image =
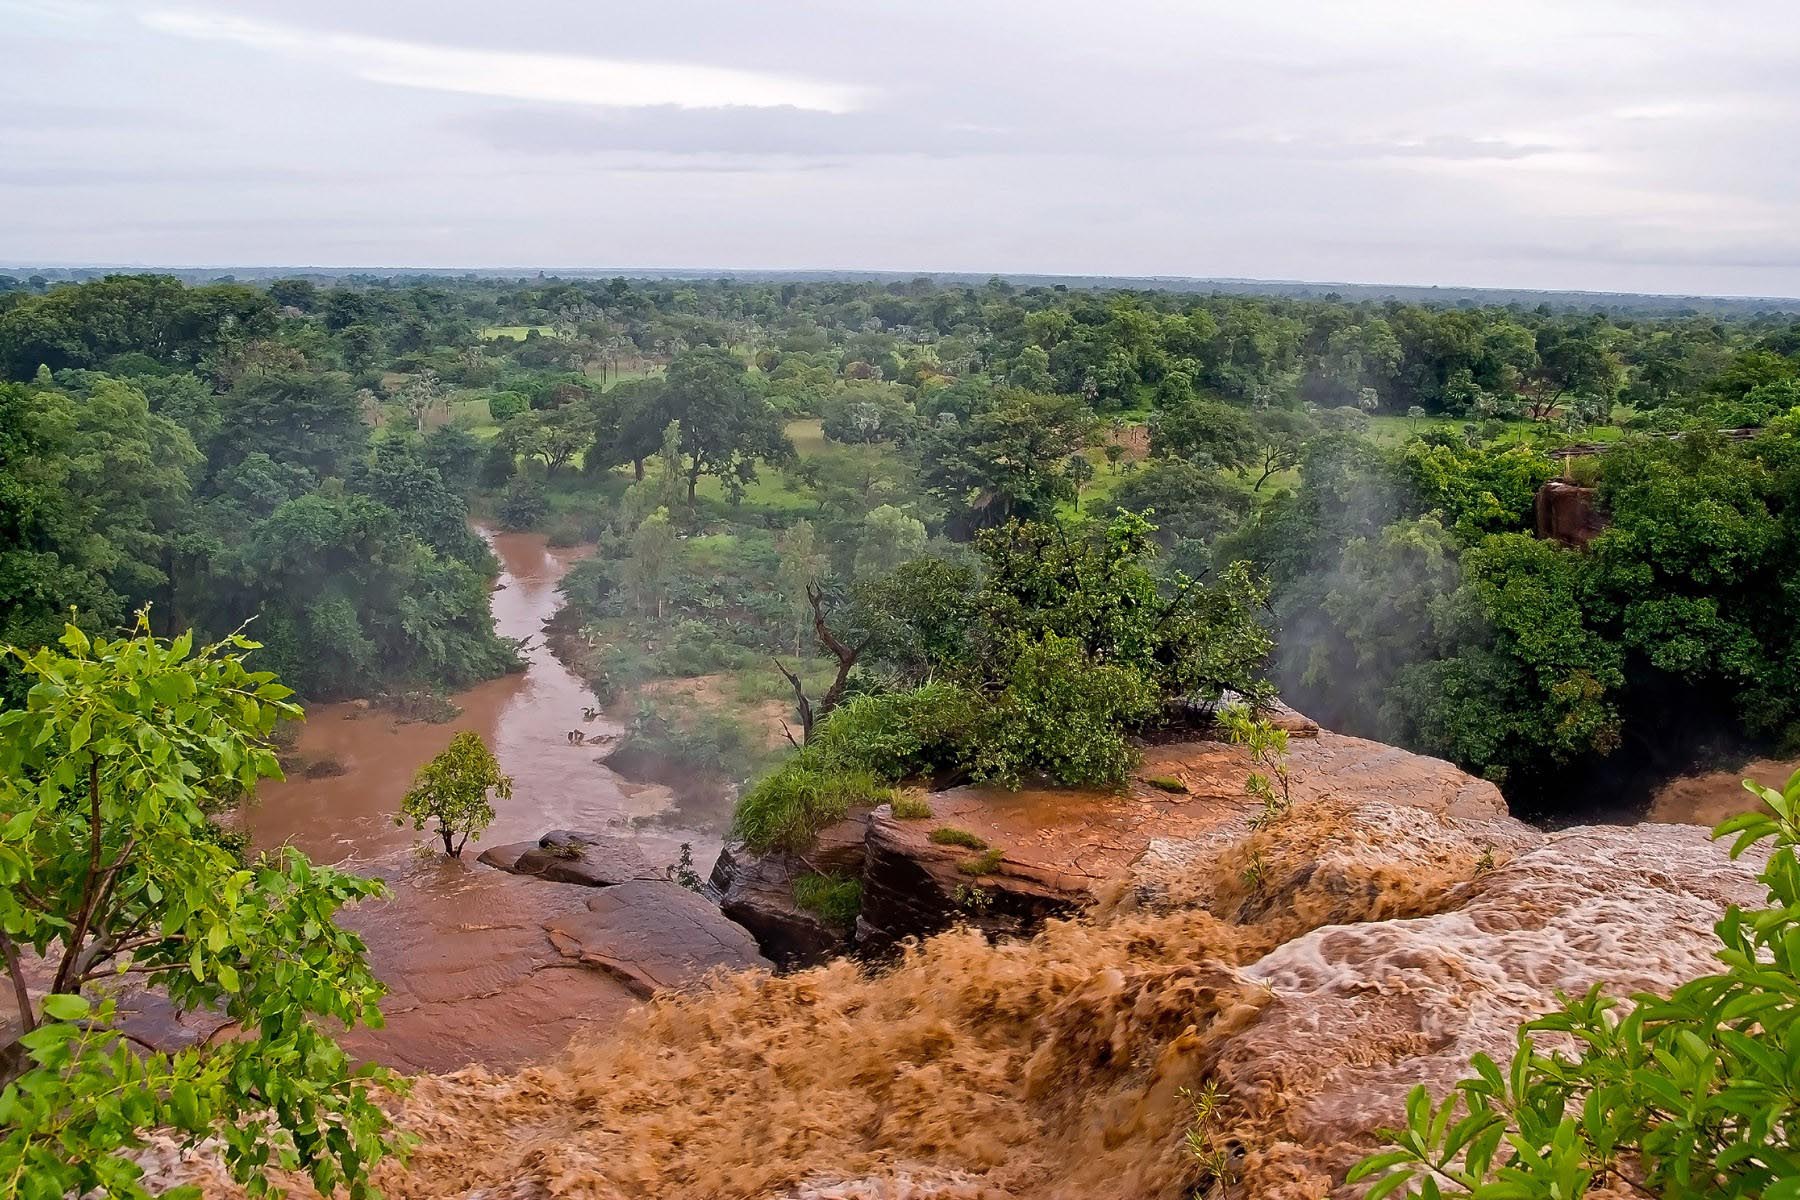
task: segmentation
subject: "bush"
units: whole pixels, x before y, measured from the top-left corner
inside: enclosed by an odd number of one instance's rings
[[[527,530],[537,525],[548,512],[548,501],[541,484],[527,477],[518,476],[511,481],[501,499],[497,514],[503,526],[511,530]]]
[[[860,880],[847,876],[810,873],[797,877],[793,882],[793,897],[799,906],[834,924],[849,925],[855,921],[860,911],[862,887]]]
[[[1024,649],[1017,657],[1007,689],[981,723],[974,763],[975,777],[1017,787],[1026,773],[1040,773],[1062,783],[1091,785],[1120,783],[1137,762],[1137,750],[1127,741],[1125,730],[1149,719],[1160,708],[1160,697],[1151,683],[1137,670],[1094,662],[1075,639],[1046,635],[1043,640]]]
[[[750,730],[741,722],[717,710],[695,707],[690,703],[678,710],[648,698],[640,698],[620,749],[651,757],[700,774],[735,777],[758,757]]]
[[[811,844],[820,829],[844,818],[852,807],[877,805],[890,799],[892,791],[868,768],[833,763],[817,746],[806,746],[788,758],[777,770],[760,780],[744,794],[734,815],[733,834],[758,853],[774,850],[801,851]]]
[[[1528,1200],[1575,1200],[1592,1189],[1675,1198],[1785,1197],[1800,1194],[1800,1151],[1794,1147],[1794,1063],[1800,1052],[1800,817],[1800,772],[1780,792],[1745,783],[1768,807],[1724,822],[1714,837],[1737,835],[1732,856],[1770,839],[1775,847],[1760,878],[1774,907],[1748,913],[1733,906],[1716,926],[1725,972],[1689,981],[1667,998],[1635,995],[1628,1013],[1596,988],[1522,1029],[1509,1070],[1480,1054],[1472,1061],[1475,1072],[1435,1106],[1423,1086],[1408,1097],[1406,1130],[1395,1133],[1394,1147],[1367,1158],[1349,1173],[1349,1182],[1375,1181],[1368,1195],[1395,1195],[1504,1196]],[[1577,1055],[1538,1048],[1537,1032],[1581,1049]]]
[[[527,410],[530,406],[528,399],[519,393],[507,391],[491,394],[488,399],[488,408],[490,416],[496,424],[503,425]]]
[[[833,743],[845,757],[851,757],[885,779],[897,780],[958,767],[966,757],[966,746],[986,705],[978,695],[957,685],[938,682],[908,692],[856,696],[836,708],[815,732],[815,738]]]
[[[672,677],[694,677],[729,670],[741,664],[744,654],[742,649],[722,639],[716,630],[704,622],[696,620],[682,620],[670,628],[656,655],[657,674]]]

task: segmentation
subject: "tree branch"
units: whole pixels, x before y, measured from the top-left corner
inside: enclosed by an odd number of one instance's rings
[[[0,953],[4,958],[5,966],[12,983],[23,1032],[29,1032],[36,1027],[36,1021],[30,1002],[17,949],[10,936],[0,930]]]
[[[98,758],[90,751],[89,772],[90,829],[89,844],[89,863],[83,887],[83,899],[77,922],[69,937],[52,984],[52,993],[65,992],[73,964],[86,938],[101,882],[101,850],[102,828]]]

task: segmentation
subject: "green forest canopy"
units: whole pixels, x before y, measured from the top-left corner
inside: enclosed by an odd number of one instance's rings
[[[804,581],[848,621],[857,595],[910,560],[981,572],[972,540],[1016,520],[1091,542],[1118,510],[1153,510],[1156,586],[1169,596],[1181,575],[1215,581],[1237,560],[1268,581],[1273,676],[1288,699],[1333,725],[1450,757],[1529,800],[1560,776],[1655,751],[1669,768],[1704,735],[1774,746],[1796,740],[1797,611],[1795,409],[1800,403],[1800,324],[1786,313],[1630,313],[1006,284],[510,279],[189,284],[131,274],[68,286],[23,280],[0,297],[0,642],[36,647],[56,636],[71,606],[86,629],[110,629],[147,601],[157,628],[220,634],[253,617],[263,663],[315,700],[414,686],[454,688],[511,665],[486,613],[493,559],[465,523],[469,511],[602,547],[568,582],[574,615],[606,636],[593,672],[602,682],[743,668],[812,641]],[[1556,468],[1546,450],[1573,440],[1617,446],[1585,466],[1612,524],[1584,553],[1533,537],[1532,496]],[[875,654],[852,671],[853,690],[892,688],[898,667]],[[1762,432],[1731,442],[1708,431],[1744,428]]]

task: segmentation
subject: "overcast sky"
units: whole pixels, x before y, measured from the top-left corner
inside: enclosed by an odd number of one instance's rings
[[[1217,276],[1800,296],[1800,7],[1791,0],[1318,0],[905,0],[303,0],[173,0],[169,3],[0,0],[0,263],[817,268]]]

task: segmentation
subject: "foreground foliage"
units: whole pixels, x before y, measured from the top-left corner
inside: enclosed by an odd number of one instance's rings
[[[31,685],[23,706],[0,713],[0,939],[23,1029],[0,1053],[0,1195],[50,1200],[103,1187],[111,1198],[146,1196],[128,1152],[152,1129],[167,1128],[188,1145],[216,1134],[224,1163],[255,1195],[270,1190],[265,1173],[276,1168],[306,1171],[322,1193],[341,1185],[366,1195],[365,1171],[393,1148],[369,1084],[393,1081],[371,1070],[357,1070],[322,1025],[379,1024],[380,985],[369,970],[361,940],[333,924],[341,905],[381,893],[380,884],[314,865],[290,849],[245,862],[207,815],[208,807],[280,774],[267,738],[277,721],[300,715],[273,676],[244,666],[256,644],[238,636],[195,650],[190,635],[167,641],[150,637],[142,615],[136,637],[92,640],[71,625],[61,637],[62,651],[12,652]],[[235,1036],[170,1053],[125,1032],[107,984],[126,981],[162,991],[179,1011],[213,1009],[236,1026]],[[48,974],[46,993],[34,1004],[27,986],[26,955],[40,956]]]
[[[1722,823],[1714,836],[1734,836],[1733,857],[1767,840],[1774,848],[1759,879],[1768,888],[1770,907],[1747,912],[1733,907],[1716,926],[1724,972],[1689,981],[1669,997],[1635,996],[1628,1011],[1596,989],[1522,1029],[1516,1053],[1505,1069],[1483,1054],[1474,1059],[1475,1074],[1435,1105],[1421,1086],[1408,1097],[1406,1128],[1395,1133],[1395,1148],[1367,1158],[1350,1173],[1350,1181],[1374,1181],[1366,1197],[1416,1193],[1493,1200],[1573,1200],[1608,1183],[1671,1200],[1729,1196],[1787,1200],[1800,1195],[1800,968],[1800,772],[1780,790],[1745,784],[1768,807]]]

